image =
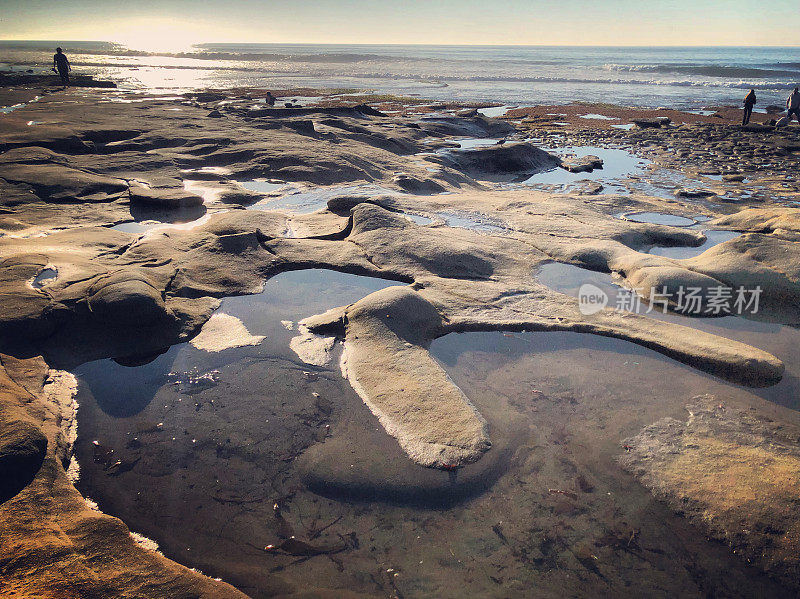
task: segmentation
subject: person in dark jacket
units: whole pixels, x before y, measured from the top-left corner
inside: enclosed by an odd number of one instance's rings
[[[800,90],[797,86],[787,99],[786,105],[789,119],[790,123],[793,115],[797,117],[799,123],[800,121]]]
[[[65,85],[69,85],[69,71],[71,70],[71,66],[65,54],[63,53],[62,48],[58,47],[54,56],[53,69],[57,71],[60,76],[62,81]]]
[[[753,108],[757,101],[754,89],[751,89],[744,99],[743,103],[744,105],[744,112],[742,124],[743,126],[748,124],[750,120],[752,114]]]

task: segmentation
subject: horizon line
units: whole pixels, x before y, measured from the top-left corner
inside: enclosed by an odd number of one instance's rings
[[[800,48],[800,44],[792,45],[757,45],[723,44],[710,45],[706,44],[575,44],[463,44],[437,44],[410,42],[377,43],[373,42],[319,42],[303,41],[291,42],[261,41],[199,41],[189,44],[189,47],[208,45],[315,45],[338,46],[418,46],[441,47],[528,47],[551,48]],[[0,42],[26,42],[87,43],[104,43],[126,45],[123,41],[91,39],[60,40],[56,39],[3,38]]]

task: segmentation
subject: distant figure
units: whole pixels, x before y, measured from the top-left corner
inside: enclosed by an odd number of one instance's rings
[[[799,123],[800,121],[800,92],[797,86],[789,96],[786,103],[789,121],[790,122],[793,115],[797,117]]]
[[[275,97],[270,93],[272,92],[267,91],[265,99],[266,104],[270,106],[274,106],[276,101]]]
[[[744,99],[743,103],[744,105],[744,113],[743,117],[742,126],[747,125],[749,121],[752,114],[753,108],[756,103],[757,99],[755,94],[754,89],[751,89]]]
[[[63,53],[62,48],[58,47],[54,56],[53,70],[58,72],[64,85],[69,85],[69,71],[71,70],[71,66],[65,54]]]

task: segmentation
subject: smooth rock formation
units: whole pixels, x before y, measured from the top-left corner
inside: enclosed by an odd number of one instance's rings
[[[409,457],[421,465],[442,468],[452,468],[475,461],[490,448],[486,423],[463,393],[451,383],[444,372],[427,353],[427,347],[441,326],[441,318],[434,308],[412,290],[402,287],[391,287],[375,293],[352,306],[346,313],[348,343],[342,366],[344,374],[389,434],[396,438]]]
[[[596,169],[601,169],[603,166],[603,160],[596,156],[592,155],[589,155],[578,158],[579,157],[572,157],[562,158],[561,167],[570,172],[576,173],[585,172],[591,172]]]
[[[215,313],[203,326],[199,334],[191,340],[191,344],[198,349],[210,352],[218,352],[228,349],[239,347],[258,345],[266,337],[251,335],[243,323],[236,317],[222,313]]]

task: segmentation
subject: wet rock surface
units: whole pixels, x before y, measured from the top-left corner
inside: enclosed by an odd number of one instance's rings
[[[610,309],[584,315],[575,299],[546,287],[534,277],[540,265],[556,261],[618,275],[632,285],[765,284],[763,306],[776,324],[797,324],[796,211],[783,207],[736,213],[713,198],[550,194],[529,187],[491,188],[491,178],[555,168],[561,160],[527,141],[456,150],[450,137],[510,138],[516,130],[507,123],[475,116],[390,117],[364,108],[243,109],[212,96],[121,104],[70,91],[51,94],[4,119],[0,175],[1,385],[8,453],[21,481],[0,508],[11,583],[32,593],[52,587],[66,595],[83,583],[100,595],[133,596],[146,587],[151,596],[238,596],[238,592],[136,545],[121,522],[89,508],[64,471],[74,450],[81,468],[80,489],[107,511],[158,541],[167,556],[221,578],[254,596],[320,592],[308,580],[357,593],[453,596],[453,571],[477,594],[513,594],[536,585],[545,596],[563,596],[563,584],[547,573],[569,572],[575,594],[602,583],[611,595],[632,588],[693,595],[709,589],[733,596],[786,593],[785,585],[757,575],[723,548],[709,548],[701,533],[653,503],[648,492],[613,468],[618,442],[668,412],[674,417],[688,388],[721,387],[742,406],[775,398],[729,384],[764,387],[794,384],[795,365],[785,345]],[[546,353],[504,361],[467,352],[462,360],[430,352],[443,339],[478,331],[533,331],[524,335],[578,335],[634,346],[651,366],[668,357],[675,394],[666,406],[643,375],[635,398],[614,385],[613,401],[589,383],[603,373],[568,349],[561,364]],[[198,333],[229,296],[255,294],[284,272],[326,269],[405,284],[341,299],[337,306],[312,303],[337,283],[278,298],[270,305],[283,307],[266,332],[247,325],[233,336],[246,343],[205,344]],[[699,246],[703,232],[616,218],[627,210],[716,216],[713,226],[746,232],[686,261],[648,253],[653,246]],[[109,400],[122,394],[89,385],[78,392],[85,409],[75,441],[73,392],[45,392],[56,369],[109,372],[116,366],[155,374],[126,388],[143,392],[118,403]],[[699,131],[681,126],[610,134],[646,150]],[[235,191],[252,179],[282,181],[298,189],[266,192],[263,210],[244,210],[254,195]],[[742,151],[752,133],[701,125],[700,130]],[[309,365],[290,349],[297,335],[327,348]],[[587,373],[585,395],[577,394],[566,370]],[[730,174],[728,150],[703,168]],[[111,226],[152,221],[168,225],[125,232]],[[38,288],[31,283],[48,267],[58,278]],[[27,127],[22,119],[46,116],[54,125]],[[337,369],[338,341],[344,342],[344,380]],[[775,417],[794,423],[795,412],[775,406]],[[769,173],[791,168],[791,151],[782,144],[787,157]],[[665,155],[690,163],[698,157],[663,150]],[[588,434],[586,446],[571,429],[582,426]],[[725,192],[748,183],[728,177]]]

